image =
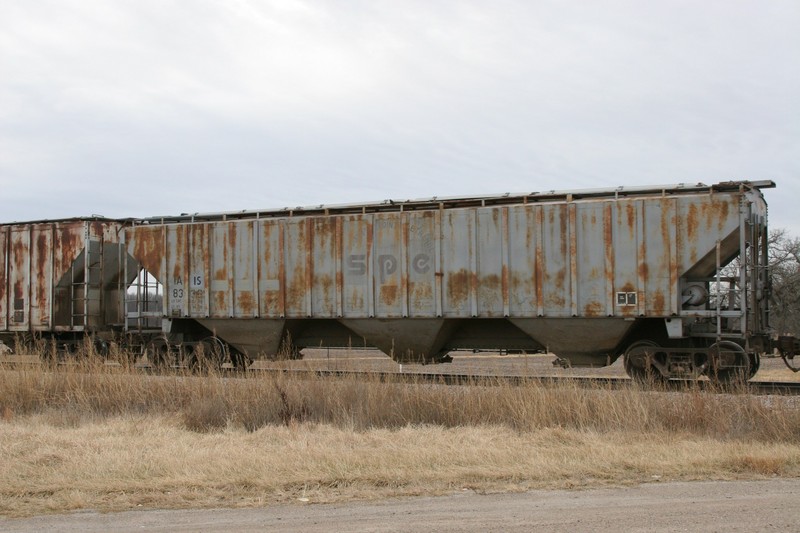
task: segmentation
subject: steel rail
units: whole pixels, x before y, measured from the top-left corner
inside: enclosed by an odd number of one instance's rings
[[[277,367],[243,370],[221,370],[220,376],[237,379],[259,374],[294,376],[300,378],[339,378],[362,379],[384,383],[459,386],[519,386],[532,385],[548,387],[567,384],[572,384],[580,387],[613,390],[622,390],[637,386],[637,381],[621,376],[556,376],[491,374],[381,371],[283,368]],[[743,392],[755,395],[800,395],[800,381],[752,381],[743,383],[720,384],[709,380],[664,380],[656,378],[638,384],[641,390],[680,392],[702,391],[718,393]],[[39,357],[13,361],[0,357],[0,370],[43,364]],[[135,367],[130,370],[158,374],[169,374],[170,369],[164,369],[160,372],[151,367]],[[192,373],[188,367],[172,367],[173,371]],[[55,368],[66,368],[77,365],[61,361]],[[115,368],[120,364],[110,364]]]
[[[541,376],[433,373],[423,372],[400,372],[345,370],[326,370],[271,368],[250,371],[302,377],[339,378],[364,378],[386,383],[424,384],[462,386],[519,386],[530,385],[549,386],[572,384],[583,387],[593,387],[612,390],[619,390],[633,387],[637,382],[626,377]],[[658,391],[676,391],[680,392],[703,391],[726,393],[738,391],[756,395],[800,395],[800,382],[755,382],[723,384],[702,380],[665,380],[655,379],[638,385],[643,389],[650,389]]]

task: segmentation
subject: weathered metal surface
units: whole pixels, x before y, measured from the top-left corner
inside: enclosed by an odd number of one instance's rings
[[[124,285],[120,283],[120,257],[118,242],[122,223],[116,221],[77,219],[59,221],[0,225],[0,332],[50,332],[100,330],[111,324],[119,324],[122,319],[121,301]]]
[[[8,339],[15,332],[107,332],[125,323],[153,327],[154,302],[163,309],[163,327],[189,343],[213,333],[248,355],[273,354],[294,342],[301,346],[375,345],[402,362],[437,359],[456,348],[549,349],[575,364],[607,364],[634,341],[666,335],[676,343],[690,335],[701,345],[731,341],[766,347],[769,307],[761,289],[767,282],[766,204],[758,188],[774,186],[771,182],[738,182],[713,185],[539,193],[453,199],[440,199],[137,220],[76,219],[0,225],[0,331]],[[164,285],[139,303],[141,285],[130,285],[143,268]],[[737,256],[743,261],[736,278],[720,281],[718,269]],[[136,315],[123,316],[124,298],[129,289],[137,293]]]
[[[8,261],[10,257],[9,250],[9,242],[10,226],[0,227],[0,253],[2,257],[0,257],[0,331],[4,331],[8,330],[7,288],[8,286]]]
[[[149,219],[127,228],[128,252],[165,285],[165,315],[198,320],[217,331],[229,330],[232,342],[253,351],[274,352],[281,337],[292,333],[286,319],[312,319],[307,327],[313,329],[314,320],[334,320],[385,351],[431,358],[445,345],[452,345],[453,322],[476,318],[509,320],[536,344],[580,358],[598,357],[614,349],[629,329],[630,319],[679,316],[683,279],[708,277],[716,270],[716,242],[726,260],[740,250],[740,203],[759,217],[767,211],[759,190],[733,183],[729,185],[556,194],[350,206],[301,212],[259,212],[167,220]],[[25,235],[12,234],[11,245],[28,246]],[[225,326],[225,321],[246,319],[245,325]]]
[[[380,350],[398,360],[419,362],[436,358],[445,344],[457,322],[444,319],[374,319],[350,319],[342,320],[342,324],[361,337],[368,339]]]
[[[243,353],[255,355],[261,353],[278,354],[285,337],[285,320],[266,320],[244,319],[239,320],[223,319],[198,319],[200,323],[217,337],[228,340],[238,350]]]

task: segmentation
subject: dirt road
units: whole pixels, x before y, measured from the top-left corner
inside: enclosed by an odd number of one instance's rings
[[[800,479],[777,479],[757,482],[721,482],[655,483],[627,488],[598,489],[583,491],[535,491],[519,494],[481,495],[469,492],[434,498],[426,497],[340,504],[299,503],[252,509],[181,510],[135,511],[112,514],[84,513],[42,516],[26,519],[0,521],[0,531],[17,532],[51,531],[70,532],[147,531],[151,532],[246,531],[348,532],[354,531],[395,532],[409,531],[441,532],[516,531],[644,531],[651,532],[684,531],[797,531],[800,526]]]

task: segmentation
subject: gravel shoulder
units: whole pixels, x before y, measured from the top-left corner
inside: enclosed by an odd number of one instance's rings
[[[0,532],[60,531],[89,533],[116,531],[186,532],[193,531],[268,531],[339,532],[362,531],[387,532],[420,531],[435,532],[522,531],[541,530],[562,532],[605,530],[662,532],[681,531],[796,531],[800,520],[800,479],[775,479],[766,481],[653,483],[631,487],[594,489],[582,491],[533,491],[516,494],[480,494],[464,492],[442,497],[423,497],[340,504],[316,504],[302,503],[245,509],[178,510],[135,511],[104,514],[89,512],[0,521]]]

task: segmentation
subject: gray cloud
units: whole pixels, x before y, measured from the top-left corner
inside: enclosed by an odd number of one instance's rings
[[[94,214],[134,216],[432,196],[740,179],[776,179],[780,189],[767,192],[773,224],[800,233],[792,204],[800,195],[800,72],[794,60],[800,51],[800,8],[796,2],[572,2],[453,2],[353,3],[288,1],[114,2],[70,1],[5,4],[0,27],[0,178],[4,198],[3,221]]]

